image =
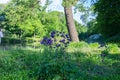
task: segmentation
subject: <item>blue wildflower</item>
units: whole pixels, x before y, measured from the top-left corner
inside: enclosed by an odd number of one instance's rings
[[[47,45],[52,45],[53,41],[50,39],[47,40]]]
[[[55,34],[57,32],[53,31],[52,30],[51,34]]]
[[[69,35],[68,34],[64,35],[67,37],[65,38],[69,38]]]
[[[51,33],[51,37],[54,38],[56,33],[57,32],[53,31]]]
[[[58,41],[64,43],[65,41],[65,39]]]
[[[43,44],[44,44],[44,43],[43,39],[40,43]]]

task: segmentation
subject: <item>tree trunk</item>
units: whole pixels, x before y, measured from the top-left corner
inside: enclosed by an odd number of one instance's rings
[[[64,7],[64,10],[66,19],[66,23],[68,30],[69,35],[72,41],[77,42],[79,42],[78,33],[77,33],[74,21],[72,11],[72,7]]]

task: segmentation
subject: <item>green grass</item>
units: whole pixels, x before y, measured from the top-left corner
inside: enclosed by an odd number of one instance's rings
[[[120,80],[120,53],[116,53],[112,54],[112,53],[105,55],[107,56],[101,57],[100,53],[101,55],[102,50],[98,50],[96,51],[90,49],[87,53],[87,49],[90,47],[86,47],[86,51],[83,50],[85,50],[84,48],[77,51],[71,51],[71,52],[66,50],[64,53],[60,51],[54,52],[48,49],[44,49],[40,48],[41,49],[23,48],[14,48],[7,50],[0,50],[0,80]]]

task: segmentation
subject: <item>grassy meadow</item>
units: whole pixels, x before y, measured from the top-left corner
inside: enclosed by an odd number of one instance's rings
[[[46,48],[41,47],[36,49],[28,47],[11,47],[7,49],[7,47],[5,50],[1,48],[0,51],[0,80],[120,80],[120,48],[115,44],[108,44],[107,47],[99,47],[98,49],[99,44],[98,43],[88,44],[84,42],[80,42],[79,44],[73,43],[68,46],[64,51],[59,50],[57,51]]]

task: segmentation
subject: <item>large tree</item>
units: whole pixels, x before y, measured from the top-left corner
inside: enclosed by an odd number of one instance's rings
[[[78,34],[76,29],[73,17],[72,10],[72,6],[79,0],[63,0],[64,12],[65,12],[66,22],[68,30],[71,40],[75,42],[79,42]]]
[[[30,37],[34,35],[32,34],[37,34],[35,35],[42,37],[49,34],[52,30],[57,30],[67,32],[67,28],[66,26],[64,14],[61,12],[54,11],[50,12],[46,12],[46,7],[50,4],[49,0],[47,0],[45,5],[41,6],[42,5],[38,4],[40,2],[36,2],[39,0],[12,0],[10,3],[5,6],[3,11],[1,12],[2,14],[0,15],[4,14],[4,16],[5,20],[1,21],[5,23],[4,25],[4,29],[8,30],[9,31],[13,34],[16,34],[20,36],[22,32],[22,36],[25,37]]]
[[[39,16],[41,12],[45,12],[46,6],[48,6],[49,3],[48,0],[46,2],[45,6],[41,6],[40,4],[40,0],[13,0],[10,3],[6,4],[5,8],[4,6],[4,11],[3,9],[1,13],[4,17],[4,20],[2,22],[4,23],[3,27],[4,25],[4,28],[12,33],[16,34],[20,36],[22,31],[22,35],[25,36],[32,36],[34,34],[39,34],[41,36],[44,34],[39,32],[45,31],[43,30],[43,26],[39,18]]]

